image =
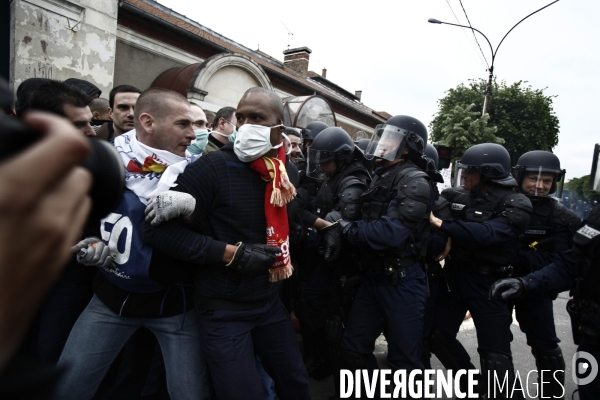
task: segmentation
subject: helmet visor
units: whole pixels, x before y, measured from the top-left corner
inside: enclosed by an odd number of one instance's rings
[[[600,163],[600,144],[596,144],[595,146],[592,165],[592,168],[590,176],[590,185],[589,189],[592,191],[600,192],[600,167],[599,169]]]
[[[368,159],[372,159],[375,157],[391,161],[395,159],[400,158],[404,150],[409,132],[405,130],[392,125],[383,124],[376,126],[373,135],[365,153],[365,157]]]
[[[557,187],[557,182],[562,181],[563,171],[550,170],[552,171],[545,170],[540,166],[536,168],[529,167],[519,173],[524,177],[520,181],[522,190],[526,195],[544,197],[556,191]]]
[[[310,177],[321,180],[326,180],[332,177],[336,170],[335,153],[330,151],[317,150],[310,148],[308,150],[307,171],[307,175]]]

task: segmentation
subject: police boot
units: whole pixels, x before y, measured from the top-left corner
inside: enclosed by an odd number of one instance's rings
[[[480,379],[479,391],[480,395],[484,394],[486,399],[524,399],[523,392],[520,383],[515,381],[514,368],[511,357],[497,353],[478,350],[480,356],[480,360],[482,379]]]
[[[463,370],[476,369],[474,365],[469,360],[458,357],[458,352],[456,348],[456,339],[448,337],[438,330],[434,329],[430,336],[429,351],[437,357],[446,369],[454,371]],[[467,375],[462,375],[460,381],[460,388],[463,393],[467,392],[468,388],[468,384]]]
[[[554,350],[543,350],[536,348],[532,348],[532,352],[535,358],[538,372],[539,393],[538,397],[541,399],[544,398],[563,399],[565,391],[564,387],[565,375],[565,363],[561,349],[558,345]]]

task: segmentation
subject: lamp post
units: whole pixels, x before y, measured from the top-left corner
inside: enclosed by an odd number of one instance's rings
[[[488,113],[489,104],[491,99],[491,91],[494,67],[494,62],[499,48],[503,41],[514,28],[529,17],[542,10],[559,1],[560,0],[556,0],[533,12],[522,19],[511,28],[504,36],[494,51],[493,47],[487,37],[479,30],[472,27],[463,25],[450,23],[431,18],[427,19],[429,23],[438,24],[444,24],[469,29],[478,33],[486,40],[490,48],[491,54],[491,63],[488,70],[489,72],[488,82],[484,93],[485,95],[482,113],[482,116]]]

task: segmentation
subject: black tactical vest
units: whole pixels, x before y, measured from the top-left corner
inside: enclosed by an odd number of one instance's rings
[[[379,219],[383,216],[387,215],[389,204],[396,196],[398,190],[397,187],[401,183],[407,182],[417,177],[423,177],[430,181],[429,176],[410,162],[404,162],[396,164],[384,173],[380,175],[376,174],[368,190],[363,193],[362,198],[362,208],[361,212],[363,222],[369,222],[374,221]]]
[[[329,212],[334,210],[339,202],[338,195],[344,183],[345,178],[353,176],[359,179],[366,186],[368,185],[369,175],[362,162],[357,160],[347,166],[338,174],[337,174],[323,184],[317,193],[316,198],[313,204],[313,213],[323,219]]]
[[[585,260],[579,267],[579,274],[576,283],[582,289],[574,291],[573,295],[575,300],[580,300],[585,310],[595,312],[600,319],[600,213],[600,205],[597,205],[591,212],[581,228],[579,228],[574,236],[574,251],[580,255]]]
[[[420,176],[430,181],[429,176],[410,162],[402,162],[396,164],[380,175],[376,174],[371,183],[368,190],[362,194],[362,220],[367,223],[388,215],[389,204],[397,195],[399,185],[403,185]],[[397,268],[412,264],[420,257],[420,246],[424,243],[429,233],[429,224],[428,221],[420,232],[414,232],[399,249],[391,249],[381,252],[363,248],[361,251],[363,266],[373,270],[388,268]],[[431,210],[436,199],[432,198],[429,210]]]
[[[453,216],[467,222],[473,222],[482,223],[500,217],[505,208],[505,201],[516,194],[511,188],[493,184],[489,187],[485,193],[473,195],[463,189],[446,190],[443,194],[450,205]],[[508,267],[512,262],[518,250],[518,239],[515,235],[513,239],[490,246],[483,246],[479,244],[452,238],[451,262],[458,267],[463,267],[473,270],[479,267],[487,268],[492,267]]]

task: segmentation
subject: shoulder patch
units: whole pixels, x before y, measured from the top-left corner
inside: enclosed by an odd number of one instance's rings
[[[584,226],[577,230],[577,234],[579,234],[590,239],[592,239],[599,235],[600,235],[600,231],[597,230],[587,225],[584,225]]]

